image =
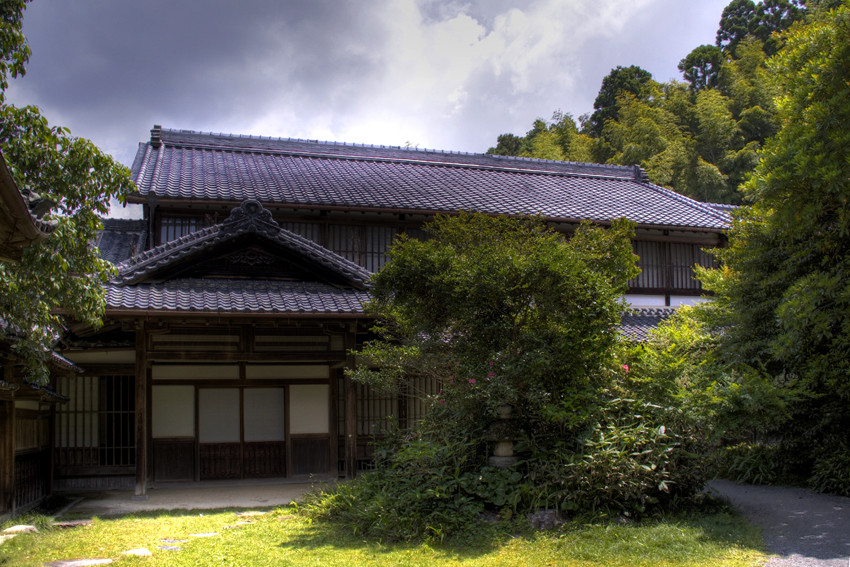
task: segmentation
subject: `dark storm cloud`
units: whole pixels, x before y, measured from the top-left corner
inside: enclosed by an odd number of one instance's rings
[[[616,65],[641,65],[663,81],[677,76],[676,63],[698,44],[712,41],[724,0],[606,0],[592,3],[581,0],[317,0],[310,1],[114,0],[34,0],[25,12],[24,29],[33,51],[26,78],[13,82],[8,99],[17,104],[38,104],[52,122],[70,127],[75,135],[87,137],[127,165],[154,122],[173,128],[387,144],[413,144],[441,149],[485,151],[501,132],[524,133],[536,117],[549,118],[556,108],[577,115],[589,111],[602,78]]]
[[[374,72],[382,35],[352,2],[177,2],[171,1],[125,2],[104,1],[66,2],[35,0],[25,12],[24,30],[33,48],[27,78],[14,84],[13,98],[50,108],[59,105],[62,118],[81,124],[99,124],[118,135],[128,121],[143,126],[134,133],[137,137],[157,121],[177,127],[199,127],[217,122],[222,118],[256,115],[285,99],[298,102],[298,113],[305,114],[332,104],[345,106],[346,98],[339,99],[338,87],[364,79]]]

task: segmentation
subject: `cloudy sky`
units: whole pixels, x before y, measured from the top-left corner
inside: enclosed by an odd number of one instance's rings
[[[676,63],[699,44],[712,42],[726,0],[144,0],[34,0],[25,11],[24,30],[33,52],[26,77],[13,81],[7,96],[12,104],[37,104],[52,123],[69,127],[74,135],[87,138],[128,166],[140,141],[147,140],[153,123],[168,128],[287,137],[483,152],[504,132],[524,133],[536,117],[549,118],[556,108],[577,116],[590,111],[603,77],[615,66],[640,65],[658,80],[680,79]]]

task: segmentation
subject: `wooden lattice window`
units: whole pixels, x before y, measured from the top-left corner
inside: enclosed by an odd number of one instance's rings
[[[135,462],[135,410],[134,377],[125,375],[109,376],[80,376],[59,378],[57,385],[58,392],[70,398],[68,403],[58,406],[56,414],[56,432],[55,441],[57,466],[65,467],[133,466]]]

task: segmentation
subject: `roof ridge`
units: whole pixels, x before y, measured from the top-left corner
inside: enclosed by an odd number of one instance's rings
[[[244,140],[248,140],[288,142],[331,146],[336,147],[347,147],[379,150],[383,149],[414,153],[415,152],[445,156],[465,156],[508,161],[565,166],[578,166],[585,168],[603,170],[621,170],[623,175],[601,175],[597,177],[635,179],[634,166],[573,161],[569,160],[555,160],[521,156],[508,156],[495,154],[403,146],[370,144],[353,142],[343,142],[327,140],[281,137],[181,129],[159,128],[157,142],[168,142],[163,135],[167,133],[201,136],[214,136]],[[224,146],[217,144],[178,142],[171,140],[171,144],[203,148],[235,149],[263,153],[283,153],[306,154],[295,150],[260,148],[246,148],[235,146]],[[358,159],[370,159],[378,161],[409,161],[403,158],[364,156],[341,154],[329,154],[335,158]],[[495,169],[501,169],[497,166],[476,164],[442,162],[433,162],[442,165],[449,165]],[[585,177],[594,175],[577,172],[542,170],[527,170],[534,173],[548,173],[572,175]],[[411,162],[431,163],[425,160],[410,159]],[[507,167],[503,169],[514,171],[516,169]]]

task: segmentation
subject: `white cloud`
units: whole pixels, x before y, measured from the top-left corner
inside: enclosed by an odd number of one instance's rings
[[[129,0],[77,0],[72,4],[36,2],[29,6],[23,22],[34,52],[27,77],[10,90],[10,100],[39,104],[53,122],[70,126],[75,134],[88,137],[129,165],[137,144],[155,122],[167,127],[396,145],[407,143],[452,150],[485,151],[501,132],[525,132],[536,117],[549,117],[556,108],[577,115],[590,111],[602,78],[616,65],[641,65],[662,81],[678,75],[674,65],[699,43],[710,43],[726,0],[676,0],[386,0],[365,3],[324,0],[278,3],[247,0],[241,3],[157,0],[141,3]]]

